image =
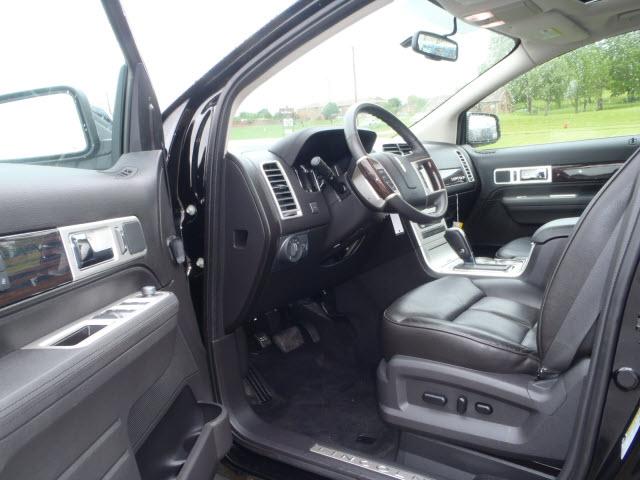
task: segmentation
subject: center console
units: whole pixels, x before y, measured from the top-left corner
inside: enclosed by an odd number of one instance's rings
[[[456,234],[452,235],[452,229],[448,229],[443,219],[438,223],[425,225],[411,222],[411,233],[415,244],[421,255],[426,269],[435,276],[448,275],[510,277],[516,277],[522,274],[526,268],[529,257],[506,260],[481,257],[474,257],[468,246],[464,247],[466,239],[462,230],[456,229]],[[468,251],[462,251],[465,247]]]
[[[518,277],[524,273],[532,258],[536,258],[535,263],[547,263],[543,258],[553,258],[564,245],[574,229],[580,217],[573,217],[554,220],[547,223],[538,228],[531,238],[531,248],[526,256],[507,259],[480,257],[475,257],[464,232],[460,229],[447,227],[444,220],[434,224],[417,224],[412,222],[410,234],[428,272],[435,276],[450,275],[504,277]],[[541,269],[546,271],[546,265],[540,265]]]

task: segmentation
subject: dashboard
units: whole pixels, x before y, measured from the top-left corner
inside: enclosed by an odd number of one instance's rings
[[[227,241],[225,261],[228,266],[224,285],[229,299],[224,307],[229,330],[254,315],[346,280],[366,261],[368,244],[376,242],[387,215],[368,209],[353,191],[348,180],[350,170],[355,163],[348,149],[343,128],[312,128],[296,132],[276,142],[268,148],[229,155],[230,165],[227,175],[226,187],[229,191],[226,212]],[[424,143],[441,174],[449,195],[454,197],[475,192],[477,184],[475,172],[470,159],[464,150],[455,145],[440,143]],[[376,143],[377,137],[374,131],[359,130],[361,140],[366,151],[381,150],[398,154],[408,154],[408,145],[395,143]],[[450,204],[455,211],[459,204],[456,197]]]

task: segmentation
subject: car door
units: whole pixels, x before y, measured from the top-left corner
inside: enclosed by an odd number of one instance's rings
[[[213,402],[205,351],[192,305],[168,188],[160,110],[118,1],[104,1],[104,7],[97,2],[45,3],[17,2],[3,10],[3,82],[0,87],[0,387],[0,479],[211,479],[217,463],[230,447],[231,435],[225,410]],[[102,96],[101,83],[113,87],[112,96]]]
[[[579,216],[596,193],[634,151],[637,147],[638,137],[634,136],[621,137],[485,150],[465,148],[472,159],[480,180],[481,190],[475,205],[465,225],[465,229],[476,247],[488,249],[495,249],[518,237],[531,236],[539,226],[554,219]]]
[[[531,70],[490,95],[476,105],[461,123],[467,127],[462,139],[466,143],[481,143],[467,148],[480,177],[481,191],[473,211],[467,220],[465,228],[473,242],[480,247],[496,248],[517,237],[529,236],[542,224],[557,218],[579,216],[592,198],[613,173],[626,161],[640,143],[638,119],[639,104],[634,77],[623,72],[620,68],[628,62],[627,56],[640,37],[637,31],[588,45],[563,55]],[[499,121],[499,129],[490,128],[492,117]],[[481,145],[484,134],[489,144]]]

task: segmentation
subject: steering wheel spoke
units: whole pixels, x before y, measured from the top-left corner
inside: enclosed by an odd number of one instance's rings
[[[433,223],[443,218],[446,213],[448,205],[447,193],[438,169],[423,145],[405,124],[392,114],[380,106],[368,103],[361,103],[350,107],[345,116],[345,133],[347,144],[356,163],[351,179],[355,191],[364,203],[374,210],[392,212],[396,213],[409,220],[420,223]],[[370,114],[382,121],[394,130],[410,147],[412,153],[402,156],[386,152],[370,153],[366,152],[361,142],[357,126],[357,116],[362,113]],[[370,197],[371,192],[375,193],[375,198]],[[363,186],[362,178],[367,185]]]

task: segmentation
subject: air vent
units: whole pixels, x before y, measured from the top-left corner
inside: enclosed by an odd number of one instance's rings
[[[462,166],[465,172],[468,182],[474,182],[474,177],[468,161],[464,156],[459,150],[455,150],[458,156]]]
[[[392,153],[398,155],[407,155],[412,153],[411,149],[409,145],[405,143],[392,143],[388,144],[382,144],[383,151]]]
[[[262,170],[265,177],[270,186],[271,191],[279,209],[281,218],[286,219],[298,217],[302,215],[302,211],[294,194],[290,183],[281,166],[278,162],[267,162],[262,165]]]

